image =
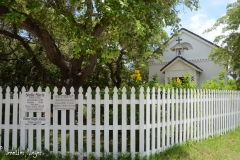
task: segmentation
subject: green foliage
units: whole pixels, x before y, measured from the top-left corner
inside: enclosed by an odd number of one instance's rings
[[[237,88],[236,81],[231,79],[229,79],[226,83],[226,72],[224,71],[220,71],[218,77],[213,77],[213,79],[212,80],[208,80],[202,84],[202,87],[205,89],[209,89],[226,90],[236,90]]]
[[[72,0],[50,1],[28,0],[2,0],[0,3],[0,22],[1,28],[0,33],[1,37],[0,42],[5,42],[4,38],[10,38],[12,43],[3,43],[4,47],[17,49],[10,55],[17,55],[24,54],[35,68],[38,76],[38,80],[42,82],[60,87],[65,86],[73,86],[76,88],[84,84],[84,82],[89,83],[94,77],[92,74],[97,66],[101,66],[105,76],[105,70],[112,73],[105,78],[112,80],[114,85],[120,86],[122,79],[126,80],[124,76],[134,68],[146,67],[146,58],[153,57],[159,58],[169,39],[164,29],[170,25],[174,31],[179,30],[178,5],[185,5],[192,9],[198,9],[198,0],[188,0],[182,1],[176,0],[166,1],[162,0],[158,1],[118,1],[120,0],[98,1],[89,0],[83,1]],[[26,69],[26,73],[30,73],[30,69]],[[128,69],[126,64],[132,64]],[[147,79],[145,74],[141,79]],[[20,53],[20,49],[25,51]],[[7,55],[4,51],[2,54]],[[15,47],[18,45],[22,47]],[[115,83],[114,79],[117,79]]]
[[[227,67],[229,71],[228,70],[230,76],[234,75],[233,76],[234,80],[237,77],[236,74],[239,75],[240,73],[240,58],[239,60],[240,54],[240,44],[239,46],[240,40],[240,34],[239,29],[240,23],[239,19],[240,11],[240,1],[238,0],[236,2],[228,4],[227,6],[227,10],[226,14],[219,18],[213,26],[213,27],[209,28],[206,32],[209,32],[214,30],[219,27],[223,27],[222,29],[222,33],[216,37],[215,38],[214,42],[218,43],[221,42],[221,47],[218,47],[211,52],[210,58],[216,62],[221,64]]]

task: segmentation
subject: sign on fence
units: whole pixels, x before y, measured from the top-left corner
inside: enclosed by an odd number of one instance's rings
[[[49,100],[49,94],[45,92],[26,92],[22,94],[21,98],[22,106],[21,104],[21,109],[26,112],[45,112],[47,109],[47,105],[48,107],[50,103]]]
[[[32,125],[40,125],[45,124],[49,122],[49,117],[48,119],[49,114],[50,102],[50,93],[46,92],[23,92],[20,97],[20,108],[22,113],[20,117],[20,121],[25,124]],[[37,117],[33,115],[33,112],[38,113],[37,116]],[[29,115],[27,116],[26,114],[28,111]],[[44,112],[44,118],[42,113],[42,112]]]
[[[53,109],[58,110],[68,110],[73,109],[74,111],[75,107],[75,99],[74,95],[54,95],[53,98]]]
[[[26,124],[33,125],[37,125],[46,124],[48,122],[46,118],[47,117],[22,117],[21,121]]]

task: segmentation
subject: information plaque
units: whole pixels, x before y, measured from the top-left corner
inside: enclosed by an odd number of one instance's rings
[[[47,119],[45,118],[47,117],[22,117],[21,121],[26,124],[31,125],[40,125],[48,123]]]
[[[26,112],[45,112],[49,106],[50,102],[49,94],[45,92],[24,92],[21,96],[21,109]]]
[[[70,110],[70,109],[72,110],[73,109],[74,111],[75,107],[75,100],[74,95],[54,95],[53,98],[53,109],[58,110]]]

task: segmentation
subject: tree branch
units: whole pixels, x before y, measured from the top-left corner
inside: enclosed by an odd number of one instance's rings
[[[63,83],[58,81],[53,78],[48,74],[46,69],[43,66],[38,60],[34,54],[34,53],[31,48],[25,40],[25,39],[18,35],[5,30],[1,30],[0,28],[0,34],[4,35],[11,38],[18,40],[26,50],[32,57],[31,60],[33,64],[37,67],[39,72],[41,73],[42,77],[45,81],[46,82],[60,87],[63,86]]]
[[[49,32],[42,27],[41,23],[34,19],[30,16],[24,13],[21,13],[17,11],[15,11],[25,16],[25,19],[21,24],[25,29],[34,35],[38,37],[42,44],[46,52],[46,54],[48,58],[51,62],[57,66],[62,70],[68,70],[70,65],[71,64],[67,61],[65,59],[56,45],[52,37]],[[10,12],[8,8],[0,5],[0,16],[4,15]]]

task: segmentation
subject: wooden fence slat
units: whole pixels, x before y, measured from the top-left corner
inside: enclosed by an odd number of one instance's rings
[[[66,135],[66,110],[61,110],[61,142],[60,140],[61,144],[61,154],[64,155],[66,154],[66,148],[67,144]],[[64,86],[61,91],[62,93],[62,95],[66,95],[66,89]]]
[[[193,123],[194,125],[194,113],[193,115],[194,111],[193,113],[194,106],[193,97],[194,92],[193,94],[193,89],[190,89],[190,93],[189,91],[190,95],[190,139],[193,140],[194,136],[193,134],[194,130]]]
[[[86,130],[87,134],[87,155],[92,152],[92,132],[91,128],[92,124],[92,91],[90,87],[88,87],[87,92],[87,132]]]
[[[184,104],[183,109],[183,117],[184,121],[183,128],[183,142],[186,142],[187,136],[187,102],[188,98],[187,95],[187,91],[184,87],[183,92],[183,97],[184,95],[183,100],[183,106]]]
[[[114,88],[113,101],[113,148],[114,158],[118,158],[114,156],[118,155],[117,154],[118,152],[118,128],[117,130],[118,122],[118,93],[117,95],[118,90],[115,86]],[[132,120],[132,117],[131,118]]]
[[[13,121],[12,125],[13,123],[12,136],[12,146],[13,148],[17,148],[18,147],[17,140],[17,136],[18,120],[18,102],[19,104],[18,99],[18,88],[16,87],[14,88],[13,101]],[[1,116],[1,111],[0,114]],[[1,125],[1,120],[0,123]],[[1,105],[1,101],[0,103]]]
[[[126,126],[127,124],[127,105],[126,107],[127,103],[126,105],[127,98],[126,91],[126,87],[123,87],[122,90],[122,126]],[[124,127],[122,127],[122,142],[121,140],[122,144],[121,146],[122,148],[122,152],[125,153],[127,149],[127,141],[126,128]]]
[[[171,110],[170,106],[171,108],[170,103],[171,105],[170,100],[171,100],[170,97],[170,89],[167,89],[167,114],[166,112],[167,116],[167,122],[166,120],[167,125],[167,129],[166,133],[167,135],[166,136],[167,146],[165,147],[169,148],[170,146],[170,128],[171,124],[170,126],[171,121],[170,116],[171,115],[170,108]]]
[[[83,159],[83,151],[84,153],[83,144],[83,126],[82,128],[83,124],[83,105],[84,107],[83,100],[83,89],[81,86],[79,89],[78,100],[77,105],[78,103],[78,121],[77,119],[78,125],[78,129],[77,127],[78,131],[78,152],[80,153],[79,158],[79,159]]]
[[[166,127],[166,98],[165,100],[166,96],[166,90],[167,89],[163,88],[162,93],[162,151],[166,149],[166,129],[165,131]]]
[[[109,152],[109,91],[108,87],[105,88],[104,101],[104,150],[105,152]]]
[[[48,118],[48,123],[45,125],[44,130],[44,148],[48,150],[50,150],[50,131],[49,127],[51,123],[51,118],[50,114],[51,110],[51,104],[48,105],[50,106],[47,106],[48,109],[45,114],[45,117]],[[48,88],[47,86],[45,91],[48,95],[48,99],[50,103],[51,100],[51,95],[49,87]]]
[[[40,137],[41,138],[37,138],[36,143],[36,150],[42,150],[41,142],[42,138],[42,134],[41,125],[36,125],[36,131],[35,129],[36,134],[35,135],[36,137]],[[42,113],[40,112],[35,113],[37,114],[37,117],[42,117]],[[37,92],[42,92],[42,88],[40,87],[38,87]],[[35,150],[33,147],[32,150]]]
[[[183,105],[182,107],[183,99],[183,94],[182,89],[181,87],[179,93],[179,97],[180,101],[179,99],[180,112],[179,116],[181,117],[179,117],[180,121],[180,126],[179,131],[180,129],[179,133],[180,131],[179,138],[179,143],[181,144],[183,140],[183,114],[184,116],[183,111]]]
[[[179,119],[179,95],[178,88],[175,89],[176,93],[175,92],[176,96],[175,100],[176,99],[175,109],[176,107],[175,111],[176,115],[175,124],[175,129],[176,127],[175,132],[175,144],[178,144],[179,142],[179,134],[180,136],[179,125],[180,125],[179,122],[180,122]]]
[[[155,135],[156,125],[156,117],[155,119],[156,115],[156,106],[155,102],[156,104],[155,98],[156,100],[155,93],[155,89],[153,86],[152,91],[152,95],[151,100],[152,98],[151,109],[152,110],[151,117],[152,117],[151,124],[152,124],[151,126],[151,130],[152,134],[151,139],[152,143],[151,141],[152,146],[151,144],[151,149],[152,153],[155,153],[156,151],[155,145],[156,143],[156,135],[155,137],[156,133]]]
[[[174,133],[175,128],[174,124],[175,114],[174,115],[175,109],[175,103],[174,102],[175,98],[174,100],[175,96],[174,89],[172,89],[171,91],[170,89],[171,97],[171,103],[170,108],[171,112],[170,115],[171,113],[170,117],[171,116],[170,120],[171,126],[170,131],[171,129],[171,135],[170,135],[171,137],[170,140],[171,138],[170,145],[171,146],[175,145],[174,144],[174,136],[175,138]]]
[[[10,117],[10,87],[7,87],[6,92],[6,96],[5,111],[5,119],[4,123],[5,127],[4,132],[4,148],[9,149],[9,133]]]
[[[27,138],[25,137],[27,137],[25,128],[25,124],[22,122],[20,122],[20,149],[24,150],[26,146],[26,142]],[[20,117],[24,115],[25,117],[26,113],[21,109],[21,106],[23,105],[20,100],[20,114],[19,118]],[[22,96],[24,95],[26,91],[25,87],[22,88],[22,93],[20,95],[20,99],[21,101],[21,96]]]
[[[135,117],[136,112],[135,99],[136,98],[135,95],[135,91],[136,91],[134,87],[132,87],[131,89],[130,102],[131,100],[130,105],[130,123],[131,127],[130,134],[130,149],[131,153],[135,153],[135,138],[136,140],[135,133],[135,121],[136,117],[135,119],[136,115]],[[135,154],[133,154],[132,156],[134,159]]]
[[[144,156],[144,145],[145,147],[144,142],[145,144],[144,138],[145,140],[144,131],[145,131],[144,126],[145,113],[144,108],[145,107],[144,100],[144,88],[142,87],[140,88],[139,103],[139,122],[140,120],[139,125],[139,151],[142,157]]]
[[[95,127],[96,125],[95,134],[95,155],[98,157],[100,157],[101,153],[100,148],[100,114],[101,110],[100,101],[100,90],[98,86],[96,89],[96,94],[95,98],[96,96],[95,100],[96,98],[95,105]]]
[[[58,110],[54,109],[53,110],[53,115],[52,113],[53,117],[53,132],[52,137],[53,135],[52,139],[53,137],[53,152],[56,152],[54,153],[58,152],[58,131],[57,127],[58,123]],[[54,96],[58,95],[58,91],[57,87],[54,87],[54,91],[53,96]]]
[[[74,109],[70,109],[69,114],[70,114],[69,116],[70,120],[69,124],[70,122],[69,126],[70,124],[70,129],[69,133],[70,131],[69,135],[70,133],[69,137],[70,135],[69,142],[70,140],[69,145],[70,149],[70,153],[75,153],[75,136],[74,132],[75,132],[74,128],[75,122],[75,112],[76,106],[75,104],[75,109],[73,110]],[[70,95],[75,96],[74,93],[74,89],[72,86],[70,89]]]
[[[162,129],[161,116],[162,116],[161,113],[161,101],[160,103],[161,97],[160,93],[160,89],[158,86],[157,93],[157,102],[156,100],[157,104],[157,112],[156,110],[157,114],[156,113],[157,117],[157,136],[156,134],[157,140],[157,149],[156,149],[157,151],[161,150],[161,127]]]

